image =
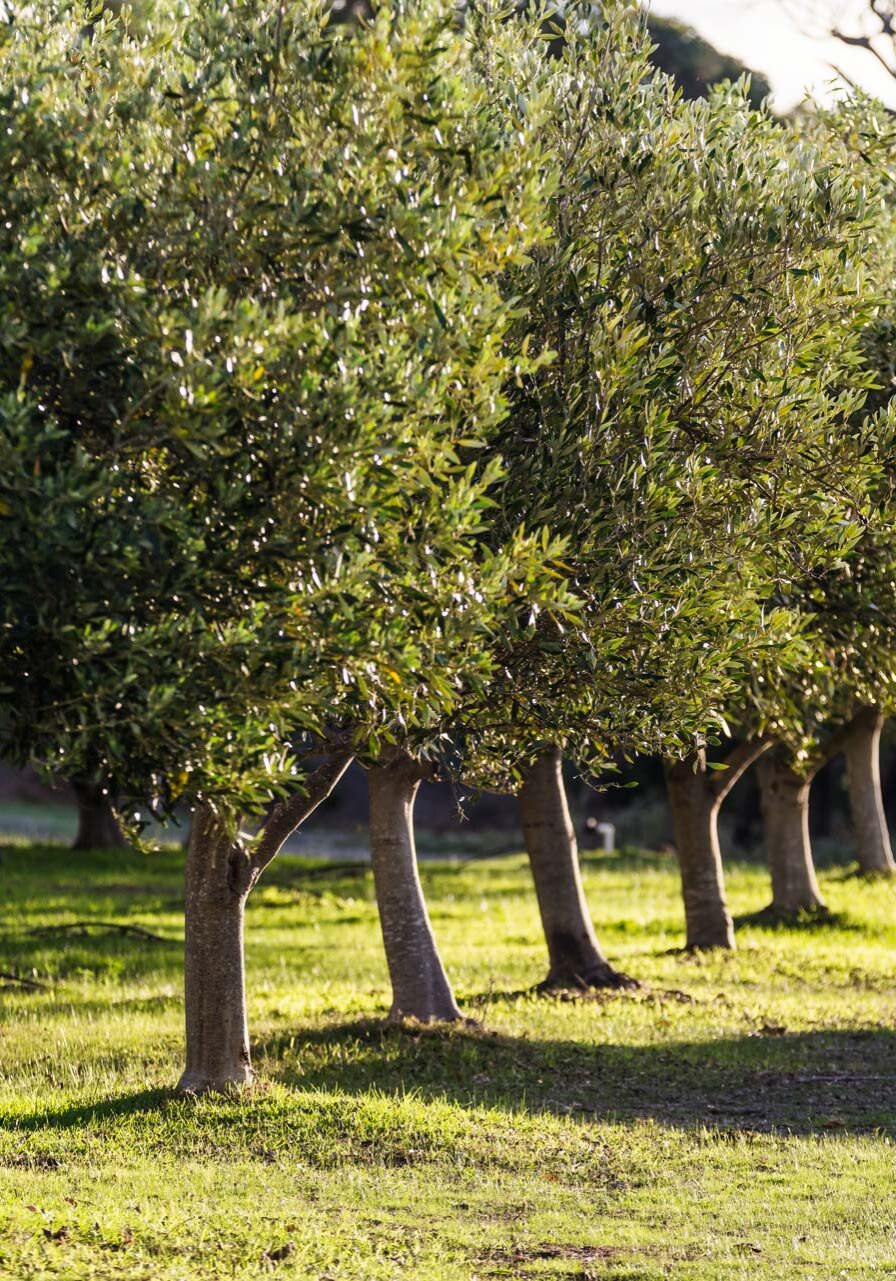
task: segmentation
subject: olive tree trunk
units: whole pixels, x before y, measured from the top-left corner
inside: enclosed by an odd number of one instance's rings
[[[553,748],[541,753],[530,768],[518,795],[519,812],[548,950],[549,970],[542,987],[599,988],[635,987],[637,983],[613,968],[600,949],[586,903],[581,879],[577,846],[562,777],[562,755],[559,749]]]
[[[878,708],[868,707],[861,710],[853,720],[850,734],[844,745],[851,812],[855,834],[857,859],[862,870],[869,873],[893,875],[896,870],[883,803],[880,776],[879,747],[884,718]]]
[[[108,849],[123,848],[127,842],[113,811],[109,796],[100,783],[80,779],[72,781],[78,812],[78,828],[72,848],[76,850]]]
[[[702,771],[695,772],[694,757],[667,763],[665,769],[668,795],[680,872],[686,924],[686,948],[691,949],[735,949],[734,923],[726,901],[723,869],[717,831],[720,803],[713,794]]]
[[[462,1018],[437,949],[419,879],[412,814],[423,771],[411,757],[400,753],[368,769],[370,843],[373,871],[383,939],[392,989],[392,1003],[389,1018],[396,1022],[410,1017],[423,1023],[455,1021]]]
[[[249,893],[288,837],[330,793],[352,760],[350,752],[331,756],[305,781],[305,789],[275,806],[255,844],[244,846],[234,832],[208,805],[198,805],[193,821],[186,862],[185,907],[185,991],[186,1065],[177,1089],[182,1093],[227,1092],[253,1080],[248,1033],[243,939],[245,908]]]
[[[809,833],[809,799],[811,779],[800,775],[780,756],[772,754],[764,757],[759,764],[760,797],[772,883],[772,910],[785,915],[825,908],[817,881],[812,857]]]
[[[186,1066],[177,1088],[184,1093],[224,1091],[252,1081],[245,989],[243,936],[245,904],[252,884],[247,854],[235,843],[233,837],[206,808],[195,814],[186,865],[185,928],[185,980]]]
[[[686,925],[686,946],[687,950],[710,949],[734,949],[736,945],[732,918],[726,899],[723,868],[718,837],[718,816],[724,799],[749,766],[772,745],[765,739],[750,739],[736,746],[725,761],[726,770],[709,772],[704,751],[695,752],[683,759],[666,760],[664,766],[681,878]]]

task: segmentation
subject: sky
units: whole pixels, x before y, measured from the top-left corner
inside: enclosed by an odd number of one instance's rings
[[[693,27],[721,51],[734,55],[751,68],[763,72],[772,86],[774,106],[784,112],[802,100],[808,90],[820,98],[830,98],[835,92],[836,66],[857,83],[896,109],[896,79],[887,75],[869,52],[848,48],[824,34],[834,25],[850,35],[871,31],[865,20],[869,0],[651,0],[650,10],[658,15],[677,18]],[[896,67],[892,51],[882,44],[881,48]]]

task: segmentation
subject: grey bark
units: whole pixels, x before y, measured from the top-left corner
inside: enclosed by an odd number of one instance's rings
[[[245,904],[252,883],[248,858],[209,810],[202,808],[195,814],[186,864],[185,955],[186,1066],[178,1086],[179,1092],[192,1093],[228,1090],[252,1081],[245,993],[243,933]]]
[[[862,870],[868,873],[894,875],[896,868],[883,804],[880,775],[879,744],[884,721],[884,715],[875,706],[862,709],[854,718],[850,733],[844,747],[851,812],[855,834],[857,859]]]
[[[726,901],[723,869],[718,836],[718,820],[719,804],[702,771],[695,772],[694,757],[665,763],[666,781],[680,871],[686,924],[686,948],[691,949],[734,949],[736,945],[732,917]]]
[[[110,799],[102,784],[80,779],[72,782],[78,810],[78,828],[72,848],[76,850],[111,849],[126,847],[127,842],[113,811]]]
[[[528,771],[518,797],[519,811],[549,956],[549,971],[542,987],[605,988],[635,987],[636,982],[614,969],[601,951],[586,904],[581,878],[576,841],[562,778],[562,755],[559,749],[553,748],[540,754]]]
[[[766,739],[753,739],[740,744],[729,754],[724,771],[708,771],[704,751],[693,753],[683,760],[667,760],[664,764],[681,878],[686,924],[686,946],[689,950],[706,949],[734,949],[736,945],[732,918],[726,900],[723,868],[718,836],[718,817],[722,802],[745,771],[772,744]]]
[[[397,1022],[410,1017],[424,1023],[456,1021],[462,1018],[437,949],[419,879],[413,827],[413,809],[423,772],[411,757],[398,753],[368,770],[370,840],[372,863],[383,939],[392,988],[390,1019]]]
[[[286,839],[330,793],[353,759],[349,752],[329,757],[306,781],[306,789],[275,806],[255,846],[245,849],[208,806],[199,806],[194,815],[186,863],[185,908],[185,991],[186,1065],[177,1089],[183,1093],[225,1092],[253,1081],[248,1032],[243,937],[247,896]]]
[[[759,765],[760,797],[773,890],[772,910],[783,915],[792,915],[802,911],[814,911],[825,907],[816,878],[809,836],[808,814],[811,779],[800,775],[777,753],[764,756]]]

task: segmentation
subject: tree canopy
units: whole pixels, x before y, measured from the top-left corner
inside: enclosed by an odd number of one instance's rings
[[[257,803],[277,776],[294,735],[349,720],[372,736],[395,716],[406,725],[434,720],[483,664],[496,600],[503,627],[556,585],[541,567],[558,551],[550,541],[514,531],[503,548],[479,546],[484,509],[498,473],[482,449],[500,420],[511,366],[500,340],[512,313],[498,280],[539,232],[538,154],[497,130],[464,67],[465,45],[444,5],[386,9],[361,37],[332,27],[316,4],[291,4],[270,15],[221,3],[193,16],[173,11],[138,36],[105,17],[83,43],[72,15],[49,30],[23,20],[5,33],[2,227],[4,298],[0,359],[4,388],[4,512],[34,531],[27,560],[8,545],[3,708],[4,750],[52,767],[92,763],[135,795],[219,792]],[[56,576],[71,590],[30,595],[28,585]]]
[[[565,24],[563,40],[550,58],[533,27],[486,22],[480,38],[481,75],[508,129],[540,118],[551,234],[507,280],[522,306],[510,339],[544,358],[516,382],[498,446],[507,471],[495,525],[501,537],[521,519],[548,527],[567,541],[566,573],[583,606],[577,626],[560,625],[549,613],[533,619],[528,637],[502,652],[483,718],[510,703],[514,740],[561,741],[580,756],[616,750],[673,750],[712,725],[728,691],[741,688],[754,646],[764,655],[788,644],[793,620],[769,604],[780,585],[837,562],[861,531],[874,435],[855,421],[866,390],[860,351],[862,252],[870,200],[852,171],[751,107],[739,89],[719,90],[706,102],[684,102],[666,79],[646,76],[649,45],[637,16],[622,6],[605,10],[602,22]]]

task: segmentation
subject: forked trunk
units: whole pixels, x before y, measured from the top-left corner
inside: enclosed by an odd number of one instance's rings
[[[186,863],[185,924],[185,968],[186,1066],[177,1089],[184,1093],[228,1091],[252,1081],[246,1006],[243,934],[245,907],[249,893],[286,840],[332,791],[354,757],[348,748],[326,756],[318,768],[304,780],[305,787],[275,805],[253,847],[245,850],[208,805],[198,805],[193,819]]]
[[[244,864],[247,856],[235,846],[231,837],[209,810],[201,809],[195,814],[186,864],[185,951],[186,1067],[178,1086],[179,1092],[192,1093],[229,1090],[252,1081],[245,992],[243,934],[245,904],[248,892]]]
[[[549,971],[543,987],[600,988],[635,987],[636,983],[613,968],[600,949],[585,901],[579,866],[577,846],[562,778],[562,755],[559,749],[553,748],[540,754],[528,772],[518,797],[519,811],[549,955]]]
[[[759,763],[761,803],[773,893],[772,910],[786,915],[825,908],[816,878],[809,837],[809,797],[811,780],[799,775],[774,753]]]
[[[72,786],[78,807],[78,829],[72,848],[76,850],[111,849],[126,847],[127,842],[113,811],[109,797],[101,784],[81,779],[73,781]]]
[[[896,870],[883,803],[880,777],[879,744],[884,721],[883,715],[877,708],[869,707],[862,710],[853,720],[850,734],[844,746],[851,811],[855,834],[857,859],[862,870],[868,873],[892,875]]]
[[[392,988],[391,1020],[410,1018],[423,1022],[455,1021],[462,1018],[436,947],[418,873],[413,824],[414,803],[422,776],[416,762],[408,756],[400,756],[369,769],[368,774],[371,854],[381,927]]]
[[[721,800],[707,782],[704,761],[694,754],[685,759],[665,762],[665,774],[681,877],[686,923],[686,948],[691,949],[734,949],[736,945],[732,918],[726,901],[723,869],[718,837],[718,816]]]

